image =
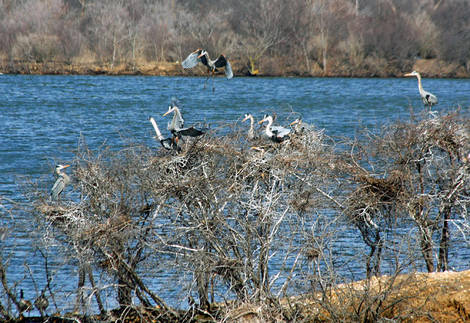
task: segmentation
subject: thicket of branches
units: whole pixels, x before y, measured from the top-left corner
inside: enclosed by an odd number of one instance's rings
[[[436,58],[457,64],[470,71],[470,4],[465,0],[427,0],[416,2],[401,0],[310,0],[199,1],[173,0],[161,1],[137,0],[127,1],[105,0],[101,1],[87,0],[0,0],[0,55],[6,60],[51,61],[83,63],[98,62],[112,66],[123,63],[133,67],[138,63],[161,61],[180,61],[195,48],[204,47],[214,56],[223,52],[236,62],[234,66],[238,72],[255,74],[259,68],[266,74],[287,72],[305,75],[323,73],[340,73],[344,75],[396,75],[410,67],[416,58]]]
[[[392,310],[403,300],[391,298],[391,307],[387,302],[392,291],[407,283],[393,279],[383,284],[378,295],[370,289],[336,291],[333,298],[332,290],[336,284],[350,279],[342,261],[351,253],[338,244],[346,231],[358,231],[364,244],[349,261],[362,269],[367,277],[424,269],[430,272],[449,270],[452,241],[461,248],[468,248],[470,188],[470,121],[456,111],[446,115],[413,116],[409,121],[392,123],[378,132],[366,131],[355,140],[335,141],[318,129],[304,128],[282,144],[271,143],[266,139],[247,142],[244,131],[234,128],[221,135],[215,131],[193,140],[187,140],[179,153],[133,143],[118,151],[107,148],[93,151],[82,140],[72,163],[73,182],[60,201],[50,201],[48,187],[41,182],[28,183],[25,193],[32,203],[28,212],[35,215],[35,234],[42,238],[44,251],[53,248],[63,263],[77,269],[77,288],[69,302],[74,302],[77,313],[89,313],[97,309],[104,315],[112,315],[102,297],[112,295],[121,310],[120,315],[128,316],[138,307],[140,315],[152,318],[190,320],[202,314],[219,319],[233,319],[241,313],[230,312],[243,304],[257,307],[247,311],[267,320],[292,320],[296,318],[373,321],[381,317],[397,318],[403,315]],[[168,279],[171,275],[176,276],[188,305],[179,309],[172,308],[154,287],[153,282]],[[9,319],[19,312],[19,302],[14,283],[7,280],[2,261],[4,299],[0,303],[0,315]],[[291,294],[306,294],[321,310],[315,312],[301,311],[297,304],[286,304],[282,299]],[[54,282],[55,271],[47,269],[47,283],[42,293],[52,300],[60,287]]]

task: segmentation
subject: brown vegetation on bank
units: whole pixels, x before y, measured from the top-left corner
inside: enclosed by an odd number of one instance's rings
[[[236,75],[344,76],[377,77],[400,76],[414,68],[425,76],[442,77],[470,77],[470,24],[467,18],[470,14],[470,4],[465,0],[440,1],[428,0],[413,2],[402,0],[290,0],[221,1],[183,0],[148,1],[144,0],[121,1],[69,0],[0,0],[0,73],[76,74],[102,74],[191,75],[171,66],[180,62],[194,49],[202,46],[213,55],[224,53],[233,63]]]
[[[158,76],[207,76],[207,69],[197,67],[191,70],[184,70],[179,62],[156,62],[144,63],[132,65],[123,63],[116,66],[97,62],[95,63],[68,63],[51,61],[47,62],[17,61],[0,61],[0,72],[6,74],[26,74],[49,75],[135,75]],[[432,59],[429,60],[421,59],[415,62],[410,68],[402,70],[394,69],[383,71],[379,74],[366,70],[357,70],[352,73],[344,67],[325,75],[321,69],[316,69],[307,75],[301,73],[297,70],[293,69],[281,69],[274,72],[258,72],[255,76],[305,76],[322,77],[326,76],[331,77],[387,77],[391,76],[402,77],[405,71],[412,70],[422,71],[422,75],[428,77],[461,78],[468,78],[470,75],[463,66],[453,63],[449,63]],[[234,61],[232,64],[235,76],[254,76],[238,61]],[[223,71],[218,75],[224,76]]]

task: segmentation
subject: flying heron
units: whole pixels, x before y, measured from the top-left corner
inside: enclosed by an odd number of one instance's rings
[[[266,127],[265,133],[272,141],[277,142],[281,142],[289,138],[289,134],[292,130],[285,128],[281,126],[272,126],[273,122],[273,117],[268,115],[265,115],[263,119],[259,121],[259,124],[263,124],[262,123],[267,121],[268,123]]]
[[[206,66],[209,72],[213,74],[220,68],[224,68],[227,79],[231,79],[233,76],[233,72],[230,64],[226,57],[222,53],[216,60],[211,60],[207,51],[203,49],[197,49],[197,50],[188,55],[188,56],[182,63],[183,69],[191,68],[195,67],[199,62]]]
[[[70,181],[70,177],[64,172],[61,171],[71,165],[64,165],[58,164],[55,169],[55,172],[58,177],[51,190],[51,198],[54,200],[58,200],[58,199],[60,195],[63,191],[65,187]]]
[[[227,79],[231,79],[233,77],[233,73],[231,65],[227,59],[222,53],[216,60],[211,60],[207,51],[203,49],[198,49],[188,55],[188,56],[182,63],[182,68],[186,69],[195,67],[199,62],[207,67],[208,73],[208,77],[205,82],[204,87],[205,89],[208,78],[214,75],[220,68],[224,68]],[[215,90],[214,85],[212,90]]]
[[[196,137],[204,134],[204,132],[193,127],[184,128],[184,120],[179,109],[173,100],[168,109],[169,110],[162,115],[165,116],[172,112],[174,113],[172,120],[168,124],[167,129],[172,133],[174,137],[188,136],[192,137]]]
[[[404,76],[408,77],[412,76],[416,76],[418,80],[418,87],[420,95],[424,104],[425,105],[427,105],[431,110],[432,105],[434,105],[438,103],[438,101],[437,97],[433,94],[424,90],[422,86],[421,77],[420,73],[413,71],[413,72],[405,74]]]
[[[247,137],[250,141],[251,140],[256,138],[256,135],[254,129],[254,119],[252,115],[248,113],[244,115],[244,119],[241,121],[244,122],[247,120],[250,120],[250,127],[248,131]]]
[[[151,122],[156,133],[156,137],[160,142],[162,146],[163,147],[168,150],[173,150],[180,151],[181,149],[178,145],[178,139],[180,139],[176,136],[173,136],[169,138],[164,138],[161,133],[155,120],[153,117],[149,117],[149,121]]]

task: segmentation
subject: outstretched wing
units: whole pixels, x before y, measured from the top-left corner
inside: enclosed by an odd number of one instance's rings
[[[190,54],[188,56],[182,63],[182,67],[185,69],[190,68],[192,68],[196,66],[200,60],[198,57],[200,53],[200,50],[196,50],[198,51],[193,52]]]
[[[201,135],[205,133],[204,132],[193,127],[188,127],[190,128],[186,128],[178,130],[178,135],[185,136],[187,136],[196,137]]]
[[[214,64],[216,68],[220,68],[224,67],[225,69],[225,73],[227,78],[230,79],[233,77],[233,72],[231,66],[229,62],[224,55],[221,54],[214,63]]]
[[[225,67],[227,63],[227,60],[224,55],[221,54],[215,61],[214,64],[216,68],[218,68]]]
[[[225,72],[227,79],[231,79],[233,77],[233,73],[231,65],[227,59],[226,67],[225,68]]]
[[[156,133],[156,135],[159,140],[163,140],[163,137],[160,131],[156,122],[153,117],[149,117],[149,121],[151,122]]]

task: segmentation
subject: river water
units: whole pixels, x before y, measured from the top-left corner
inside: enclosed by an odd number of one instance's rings
[[[148,116],[154,116],[165,134],[167,119],[160,117],[166,111],[172,97],[179,98],[186,124],[203,123],[213,128],[219,124],[239,122],[245,112],[250,112],[259,120],[263,114],[276,112],[280,124],[301,115],[304,121],[324,129],[328,136],[353,136],[363,127],[376,127],[394,120],[408,118],[411,110],[422,111],[423,107],[419,97],[416,79],[293,78],[217,78],[205,84],[205,78],[129,76],[118,77],[100,76],[38,76],[0,75],[0,196],[1,226],[5,239],[2,243],[4,255],[8,260],[8,274],[11,283],[19,282],[16,291],[23,287],[27,297],[35,296],[34,283],[41,289],[44,281],[43,259],[36,249],[36,240],[30,235],[31,218],[26,214],[12,210],[12,201],[24,202],[17,181],[25,175],[34,179],[50,175],[50,186],[54,180],[52,173],[55,164],[70,161],[81,136],[92,150],[104,145],[118,148],[123,144],[122,138],[132,138],[147,145],[155,146],[153,129],[148,121]],[[423,87],[439,97],[439,105],[433,109],[443,111],[461,107],[464,114],[470,110],[470,79],[423,79]],[[70,267],[60,265],[60,260],[51,256],[50,262],[60,268],[54,283],[62,287],[64,300],[72,296],[66,292],[76,287],[76,275]],[[469,251],[461,251],[450,256],[452,268],[459,269],[468,268]],[[165,299],[172,299],[171,304],[178,304],[178,288],[166,286],[160,294]],[[340,242],[347,246],[361,243],[356,231],[352,231]],[[353,267],[354,274],[360,278],[363,273]]]

